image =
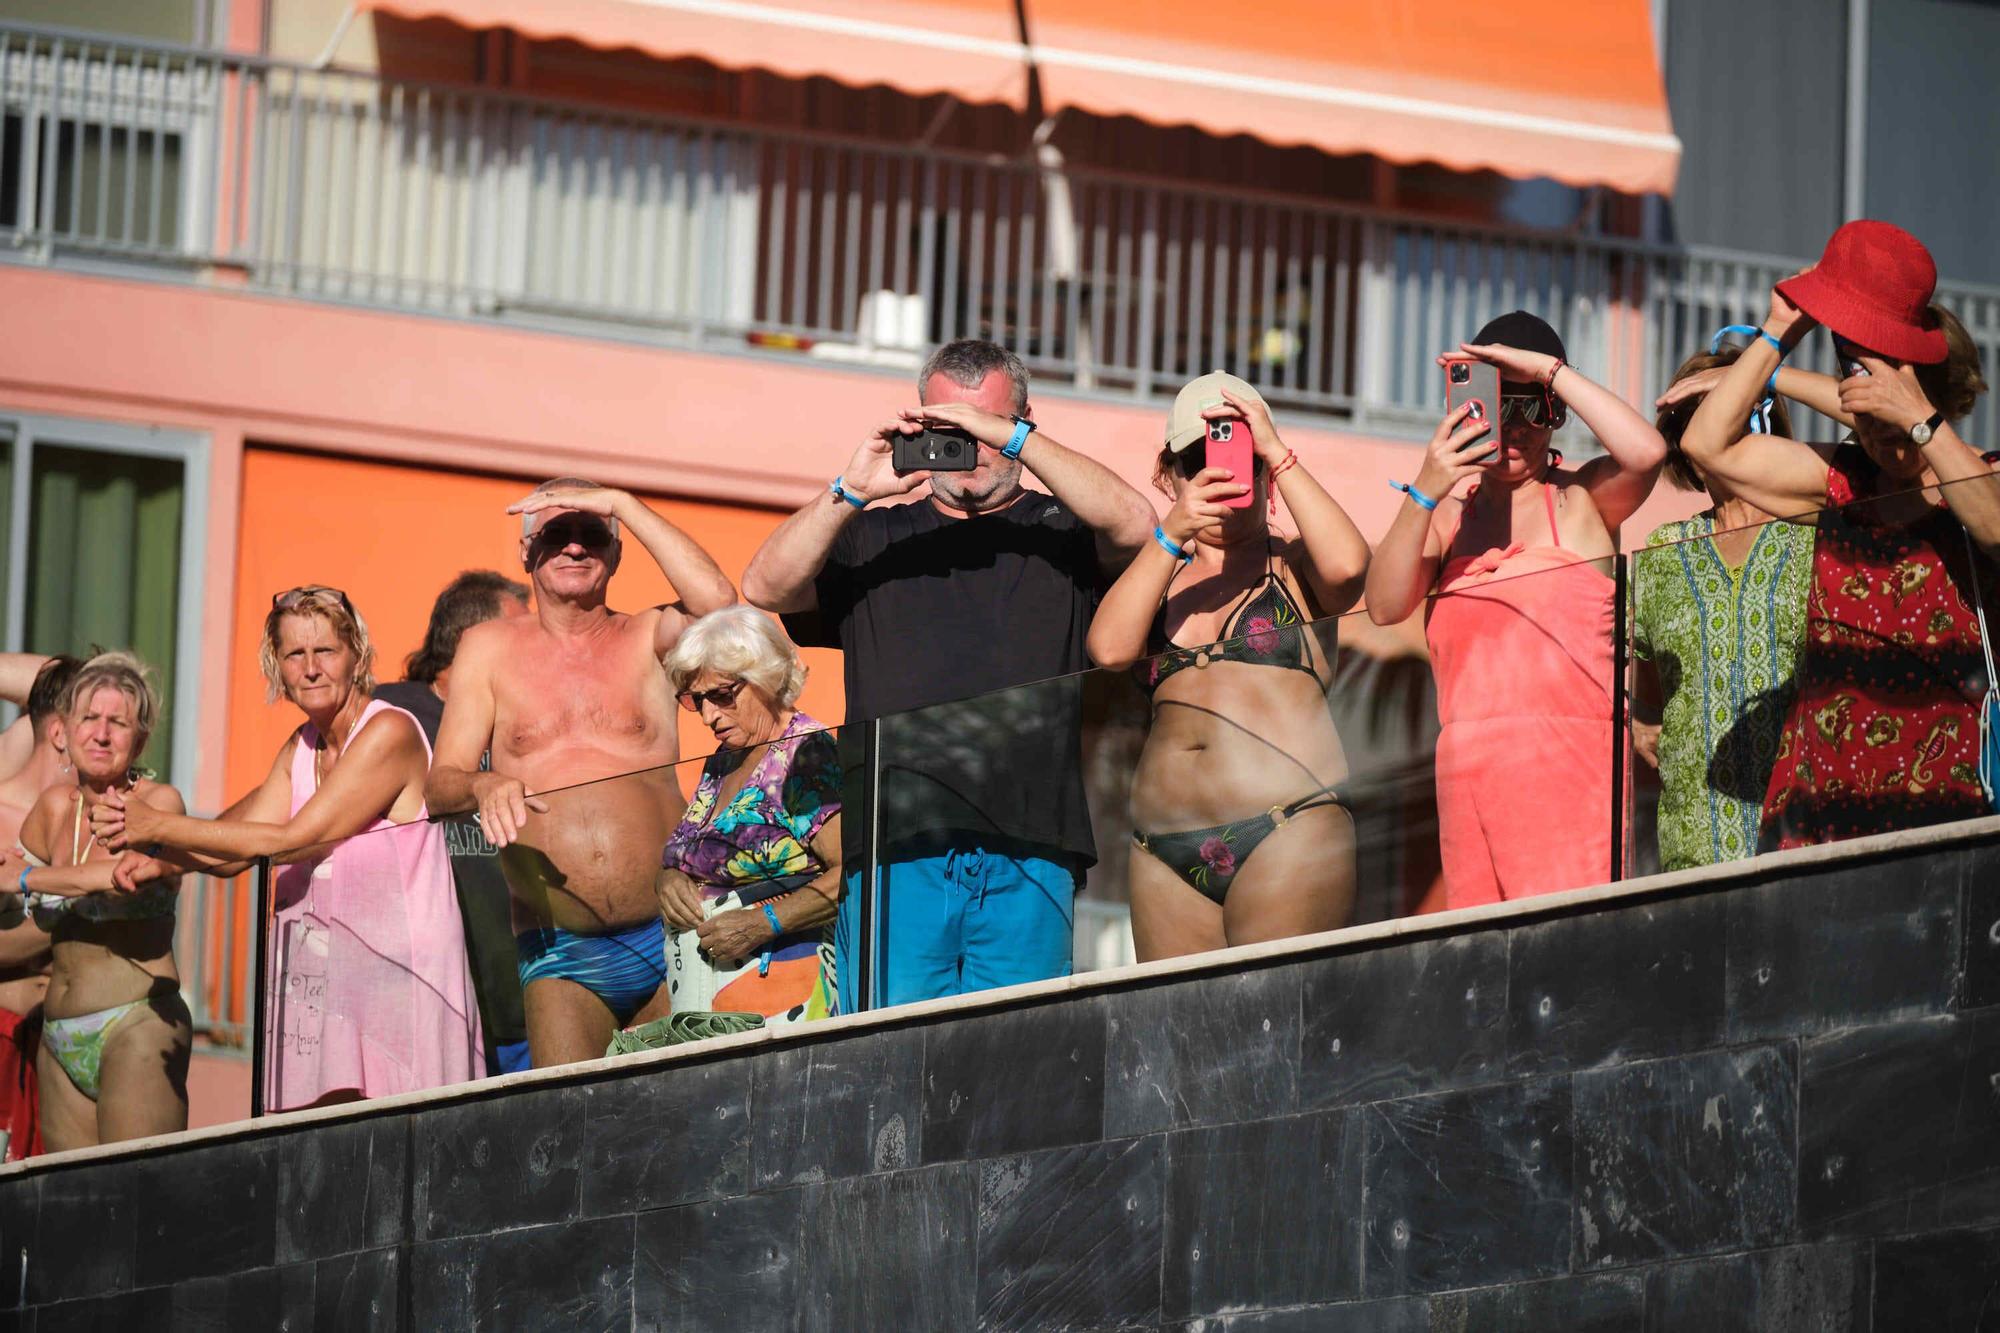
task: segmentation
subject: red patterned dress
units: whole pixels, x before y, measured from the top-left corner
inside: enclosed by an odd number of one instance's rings
[[[1861,447],[1843,444],[1830,459],[1827,508],[1819,515],[1805,649],[1796,679],[1800,692],[1783,732],[1762,815],[1762,848],[1795,847],[1990,814],[1977,777],[1978,716],[1987,683],[1963,527],[1942,502],[1914,524],[1886,525],[1871,504],[1849,507],[1892,489]],[[1984,589],[2000,589],[2000,574],[1982,555],[1978,576]]]

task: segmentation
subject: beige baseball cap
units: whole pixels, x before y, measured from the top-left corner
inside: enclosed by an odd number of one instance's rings
[[[1239,398],[1268,406],[1259,391],[1245,380],[1223,371],[1211,371],[1187,383],[1178,393],[1170,413],[1165,443],[1170,452],[1179,453],[1198,440],[1206,439],[1207,423],[1202,414],[1203,410],[1226,405],[1222,392],[1224,388]]]

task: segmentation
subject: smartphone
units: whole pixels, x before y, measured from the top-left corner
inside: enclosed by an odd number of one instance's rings
[[[1870,376],[1871,372],[1861,362],[1862,349],[1830,331],[1832,339],[1839,378],[1851,378],[1857,376]]]
[[[1234,481],[1252,489],[1241,495],[1218,502],[1225,507],[1239,510],[1254,505],[1254,455],[1251,430],[1247,422],[1235,419],[1222,419],[1208,422],[1204,466],[1230,469]]]
[[[1500,439],[1500,379],[1498,367],[1490,363],[1467,357],[1451,357],[1446,360],[1447,413],[1454,411],[1462,404],[1470,402],[1473,406],[1461,426],[1484,420],[1489,424],[1489,431],[1474,442],[1474,447],[1490,443],[1497,445]],[[1499,459],[1500,451],[1495,449],[1476,461],[1491,464]]]
[[[892,467],[898,474],[919,471],[971,471],[978,464],[978,445],[964,429],[949,427],[932,427],[915,434],[898,434],[892,442]]]

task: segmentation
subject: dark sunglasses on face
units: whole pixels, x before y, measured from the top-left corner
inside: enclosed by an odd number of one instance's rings
[[[719,709],[731,709],[745,683],[739,680],[720,687],[700,692],[684,690],[678,693],[676,697],[681,708],[692,713],[700,713],[704,704],[710,704]]]
[[[1830,332],[1840,378],[1870,375],[1869,371],[1861,362],[1861,357],[1875,354]]]
[[[530,540],[538,545],[559,548],[574,544],[589,549],[601,549],[609,546],[614,539],[609,525],[594,516],[564,515],[551,520],[535,529]]]
[[[1530,394],[1516,395],[1502,394],[1500,402],[1502,424],[1517,423],[1532,426],[1542,425],[1553,417],[1553,410],[1546,393],[1537,392]]]

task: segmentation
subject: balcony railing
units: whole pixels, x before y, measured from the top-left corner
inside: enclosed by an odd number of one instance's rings
[[[1429,427],[1441,396],[1432,357],[1493,313],[1520,306],[1543,314],[1564,334],[1576,362],[1634,399],[1647,399],[1716,326],[1760,315],[1768,287],[1801,261],[1440,221],[1051,165],[625,112],[466,88],[427,85],[236,55],[0,25],[0,244],[41,263],[81,256],[240,272],[252,286],[315,298],[606,330],[710,349],[781,340],[823,358],[902,365],[947,336],[986,335],[1017,349],[1042,378],[1104,394],[1150,398],[1209,368],[1225,367],[1258,384],[1273,401],[1391,433]],[[2000,348],[2000,289],[1941,288],[1994,363]],[[2000,409],[1989,395],[1969,433],[1982,441],[2000,437]]]

